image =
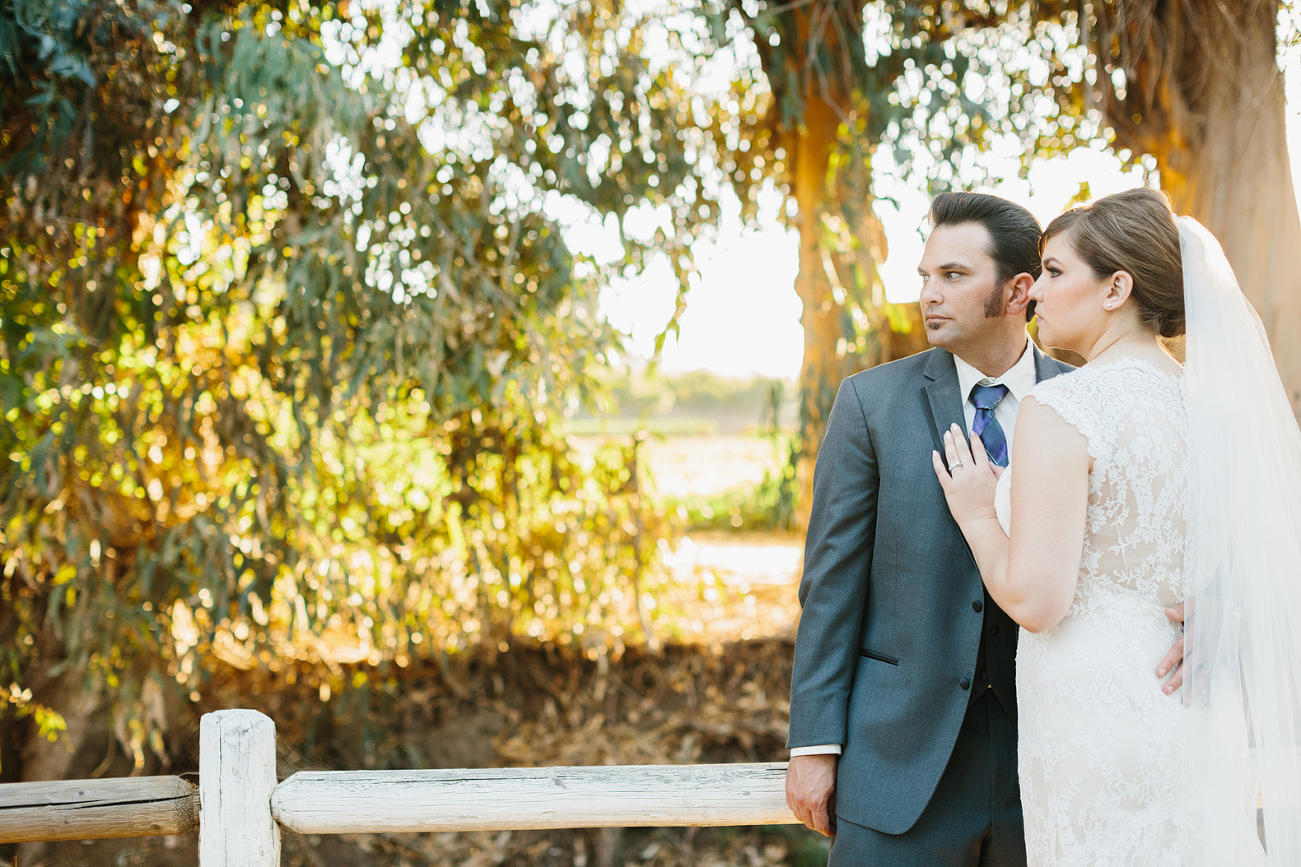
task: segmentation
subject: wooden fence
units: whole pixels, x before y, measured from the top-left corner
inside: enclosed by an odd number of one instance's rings
[[[311,834],[375,833],[645,826],[796,824],[784,800],[785,763],[527,768],[517,769],[300,772],[277,784],[275,766],[275,732],[273,720],[253,710],[229,710],[207,714],[201,719],[199,781],[197,787],[179,776],[0,785],[0,843],[179,834],[199,830],[199,867],[276,867],[280,860],[280,827]]]

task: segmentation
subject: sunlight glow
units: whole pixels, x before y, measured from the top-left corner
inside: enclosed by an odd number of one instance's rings
[[[768,194],[754,223],[742,224],[734,202],[727,206],[717,242],[696,247],[700,273],[688,297],[679,337],[667,339],[662,358],[663,369],[674,371],[704,368],[726,376],[744,377],[756,374],[794,379],[799,373],[804,336],[799,321],[801,306],[793,288],[798,262],[798,235],[781,223],[783,199],[775,190]],[[1125,169],[1121,160],[1100,144],[1076,149],[1068,156],[1035,163],[1026,179],[1018,178],[1018,143],[1006,137],[978,162],[997,183],[975,187],[1026,205],[1044,224],[1084,193],[1087,200],[1144,184],[1144,169],[1137,165]],[[930,199],[918,181],[899,179],[883,154],[876,158],[876,213],[886,227],[889,255],[880,269],[888,300],[898,303],[916,301],[920,289],[915,269],[924,245],[924,221]],[[651,357],[655,338],[673,313],[677,282],[663,261],[649,268],[640,278],[611,284],[600,292],[600,310],[616,328],[630,335],[626,349],[639,356]],[[1288,142],[1294,177],[1301,162],[1301,45],[1292,45],[1279,55],[1287,86]],[[567,236],[578,249],[607,261],[619,255],[617,227],[570,222]]]

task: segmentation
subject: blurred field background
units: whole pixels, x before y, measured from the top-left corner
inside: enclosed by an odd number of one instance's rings
[[[1133,185],[1157,185],[1217,234],[1268,331],[1289,397],[1301,408],[1301,227],[1290,165],[1300,115],[1285,97],[1301,76],[1297,21],[1290,2],[863,0],[344,0],[0,0],[0,782],[194,772],[199,716],[220,707],[254,707],[276,719],[282,775],[307,769],[782,760],[802,528],[825,417],[844,376],[922,350],[915,273],[928,197],[942,189],[989,189],[1024,203],[1044,221],[1074,203]],[[826,842],[798,828],[285,837],[285,865],[324,865],[814,865],[826,862]],[[171,839],[0,847],[20,867],[194,864],[195,840]]]

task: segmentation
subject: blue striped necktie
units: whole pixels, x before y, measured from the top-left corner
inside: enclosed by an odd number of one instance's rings
[[[972,433],[980,436],[991,461],[999,466],[1006,467],[1008,463],[1008,447],[1005,433],[995,416],[995,408],[1009,393],[1007,386],[1000,384],[994,385],[977,385],[973,387],[970,399],[976,410]]]

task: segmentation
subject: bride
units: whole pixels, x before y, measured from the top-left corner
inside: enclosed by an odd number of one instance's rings
[[[1301,441],[1258,317],[1245,300],[1215,238],[1190,218],[1175,219],[1163,194],[1142,188],[1107,197],[1060,215],[1045,230],[1041,244],[1043,271],[1032,291],[1041,340],[1077,352],[1088,361],[1079,371],[1040,383],[1020,405],[1016,450],[1006,473],[990,462],[978,438],[953,429],[932,461],[953,515],[967,540],[991,595],[1023,628],[1017,651],[1018,761],[1030,865],[1301,865]],[[1186,604],[1185,685],[1155,690],[1156,667],[1180,629],[1172,607]],[[1181,368],[1160,343],[1186,331],[1186,366]]]

